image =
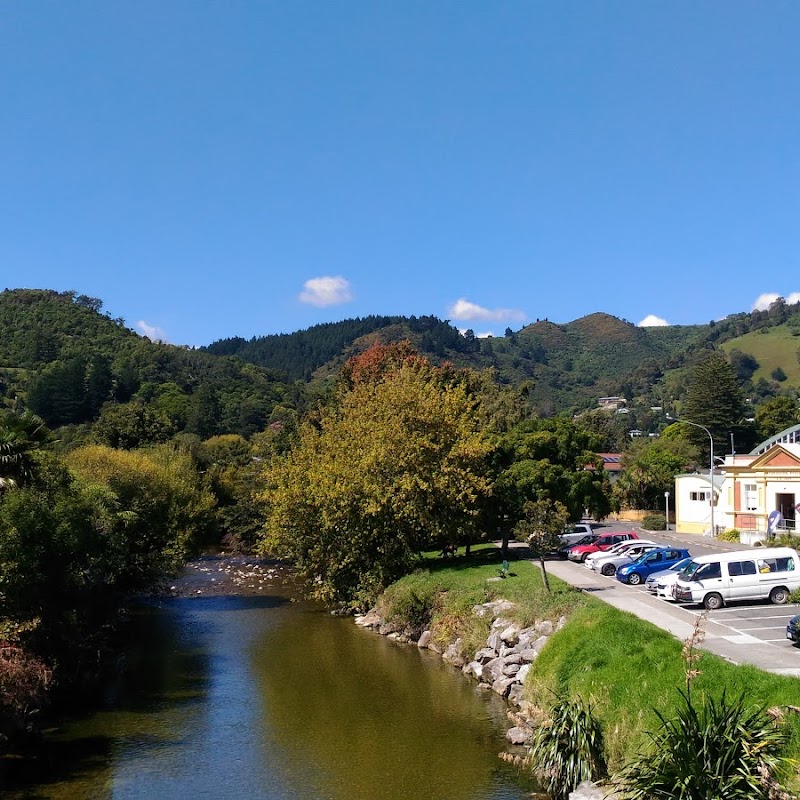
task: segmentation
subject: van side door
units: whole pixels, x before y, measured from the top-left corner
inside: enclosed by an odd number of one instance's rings
[[[728,577],[727,581],[728,585],[729,599],[734,600],[753,598],[760,596],[759,580],[757,573],[757,565],[753,559],[743,559],[739,561],[730,561],[727,565]]]

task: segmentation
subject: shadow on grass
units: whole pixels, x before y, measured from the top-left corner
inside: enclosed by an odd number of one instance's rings
[[[493,545],[479,545],[477,548],[473,547],[469,555],[462,552],[455,555],[446,557],[430,555],[424,557],[420,565],[432,573],[445,570],[458,570],[471,569],[483,566],[496,566],[499,573],[502,569],[504,560],[510,564],[516,562],[530,560],[532,556],[529,548],[517,544],[509,548],[505,555],[500,547]],[[509,577],[516,574],[508,572]]]

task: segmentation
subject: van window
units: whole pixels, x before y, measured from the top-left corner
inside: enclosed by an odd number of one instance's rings
[[[791,557],[782,557],[778,558],[770,558],[759,560],[759,572],[780,572],[793,571],[795,567],[794,559]]]
[[[745,575],[756,575],[756,567],[755,562],[747,560],[749,561],[731,562],[728,563],[728,572],[731,577]]]
[[[711,562],[709,563],[701,564],[693,576],[693,580],[698,581],[716,578],[720,578],[721,576],[720,562]]]

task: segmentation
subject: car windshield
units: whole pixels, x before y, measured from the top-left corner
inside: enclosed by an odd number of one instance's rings
[[[703,565],[691,560],[680,572],[680,578],[686,580],[692,580],[697,570]]]
[[[670,567],[669,566],[669,570],[679,572],[689,565],[692,560],[687,557],[677,562]]]
[[[590,544],[594,541],[595,537],[591,534],[587,534],[571,545],[569,546],[576,546]]]

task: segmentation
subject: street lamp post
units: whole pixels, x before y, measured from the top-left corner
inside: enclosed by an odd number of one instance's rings
[[[666,490],[664,494],[665,498],[665,505],[666,527],[667,532],[670,530],[669,511],[669,502],[670,492]]]
[[[710,468],[709,475],[711,486],[710,511],[711,533],[712,537],[716,535],[715,526],[715,507],[714,468],[714,446],[713,437],[709,429],[702,425],[697,423],[682,419],[677,419],[666,415],[672,421],[682,423],[702,429],[708,435],[710,442]]]

